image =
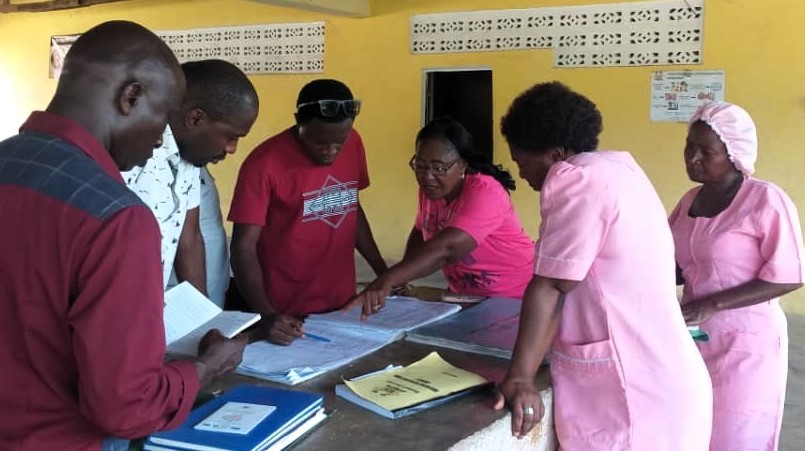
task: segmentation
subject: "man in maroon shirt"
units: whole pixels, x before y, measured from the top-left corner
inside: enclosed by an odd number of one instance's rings
[[[78,39],[67,56],[57,90],[46,111],[33,113],[22,127],[19,135],[0,142],[0,287],[0,450],[88,450],[111,449],[111,444],[179,425],[187,416],[201,384],[239,364],[245,341],[226,339],[215,331],[204,338],[198,359],[163,363],[165,351],[159,229],[151,212],[124,184],[119,172],[145,162],[159,141],[170,111],[177,107],[184,92],[184,75],[169,48],[154,34],[134,23],[118,21],[98,25]]]

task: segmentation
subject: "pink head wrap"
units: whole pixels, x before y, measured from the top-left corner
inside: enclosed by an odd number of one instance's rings
[[[690,121],[689,126],[700,120],[704,122],[712,128],[726,146],[729,159],[739,171],[746,175],[752,175],[754,171],[754,166],[757,159],[757,150],[758,144],[756,127],[750,115],[742,108],[736,105],[725,102],[711,102],[700,107],[694,114]]]

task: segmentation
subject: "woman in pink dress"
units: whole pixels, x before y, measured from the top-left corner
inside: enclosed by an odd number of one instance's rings
[[[471,134],[458,122],[449,118],[439,118],[432,121],[419,131],[416,138],[416,151],[409,163],[419,185],[419,206],[415,224],[409,235],[403,259],[391,267],[367,287],[351,305],[363,304],[365,316],[374,313],[383,307],[386,297],[392,288],[442,269],[451,292],[462,294],[521,298],[530,279],[533,265],[533,240],[526,234],[515,211],[508,192],[516,187],[509,172],[491,162],[489,157],[474,148]]]
[[[684,286],[682,309],[688,325],[697,325],[710,335],[710,342],[698,344],[713,382],[714,404],[711,449],[717,451],[760,451],[777,449],[782,419],[787,371],[788,343],[786,319],[779,305],[779,297],[803,285],[803,246],[798,214],[794,204],[782,189],[770,183],[751,177],[757,156],[757,138],[755,125],[747,112],[738,106],[716,101],[699,108],[690,122],[684,154],[689,179],[700,184],[684,195],[670,216],[676,251],[676,259]]]
[[[541,222],[533,276],[523,299],[518,336],[508,372],[499,389],[496,409],[507,404],[512,411],[512,433],[522,437],[541,419],[543,408],[534,379],[540,363],[548,351],[555,402],[555,427],[562,450],[617,450],[688,451],[707,450],[710,436],[712,391],[707,371],[684,323],[676,297],[673,260],[674,247],[664,207],[647,176],[629,153],[618,151],[595,151],[602,126],[600,113],[591,101],[557,82],[536,85],[515,99],[502,122],[502,131],[522,177],[540,194]]]

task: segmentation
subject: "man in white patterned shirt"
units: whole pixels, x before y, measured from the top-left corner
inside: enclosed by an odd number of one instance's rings
[[[227,259],[226,252],[210,249],[209,256],[215,261],[206,262],[205,239],[199,224],[201,191],[200,169],[211,163],[217,163],[236,150],[238,139],[247,134],[256,118],[259,104],[255,89],[246,76],[235,66],[222,60],[205,60],[182,64],[187,84],[186,94],[180,109],[171,114],[161,145],[147,163],[122,174],[127,186],[139,196],[152,210],[160,226],[162,241],[163,286],[167,286],[173,271],[178,282],[188,281],[206,295],[211,279],[220,293],[221,278],[229,278],[228,265],[218,260]],[[210,236],[223,234],[222,230],[205,230]],[[220,211],[204,213],[221,215]],[[219,274],[225,266],[227,274]],[[208,275],[207,267],[214,272]]]

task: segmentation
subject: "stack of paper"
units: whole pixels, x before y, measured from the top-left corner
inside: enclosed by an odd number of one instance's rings
[[[247,345],[238,373],[290,385],[308,380],[370,353],[401,337],[407,330],[437,321],[458,311],[460,307],[456,305],[428,302],[406,297],[387,298],[386,308],[364,321],[360,321],[360,307],[344,313],[336,312],[308,317],[304,325],[305,332],[325,340],[304,337],[296,340],[289,346],[279,346],[264,341]]]
[[[340,330],[330,327],[324,327],[307,321],[303,329],[308,333],[327,338],[328,342],[305,337],[297,339],[289,346],[282,346],[263,341],[250,344],[245,349],[242,362],[237,371],[238,373],[290,385],[294,385],[313,378],[329,370],[345,364],[374,351],[394,340],[395,332],[367,329],[362,333],[358,333],[355,329],[347,328]]]
[[[520,299],[506,298],[489,298],[481,303],[466,309],[458,314],[427,326],[416,329],[406,334],[406,340],[470,352],[495,356],[510,359],[515,344],[519,326],[519,318],[521,303]]]
[[[326,418],[323,407],[323,397],[317,394],[247,385],[240,385],[228,391],[223,395],[193,410],[187,420],[175,430],[151,434],[143,448],[150,451],[169,450],[195,450],[218,451],[234,450],[257,451],[272,451],[285,449]]]
[[[356,329],[362,332],[370,329],[394,332],[394,338],[401,338],[406,331],[438,321],[461,310],[460,306],[441,303],[424,301],[410,297],[397,296],[387,298],[385,307],[377,313],[372,315],[365,321],[360,320],[361,310],[359,306],[347,312],[334,312],[326,314],[312,315],[307,319],[306,323],[317,324],[337,329],[348,328]]]
[[[184,282],[165,292],[165,306],[163,314],[167,348],[167,354],[174,356],[196,356],[199,341],[210,329],[218,329],[224,336],[232,338],[260,319],[260,314],[234,311],[224,311],[201,293],[189,282]]]
[[[406,367],[392,367],[355,379],[345,381],[345,384],[337,385],[335,391],[338,396],[390,419],[400,418],[444,403],[491,384],[481,376],[453,366],[442,359],[437,353],[433,352],[426,357]]]

